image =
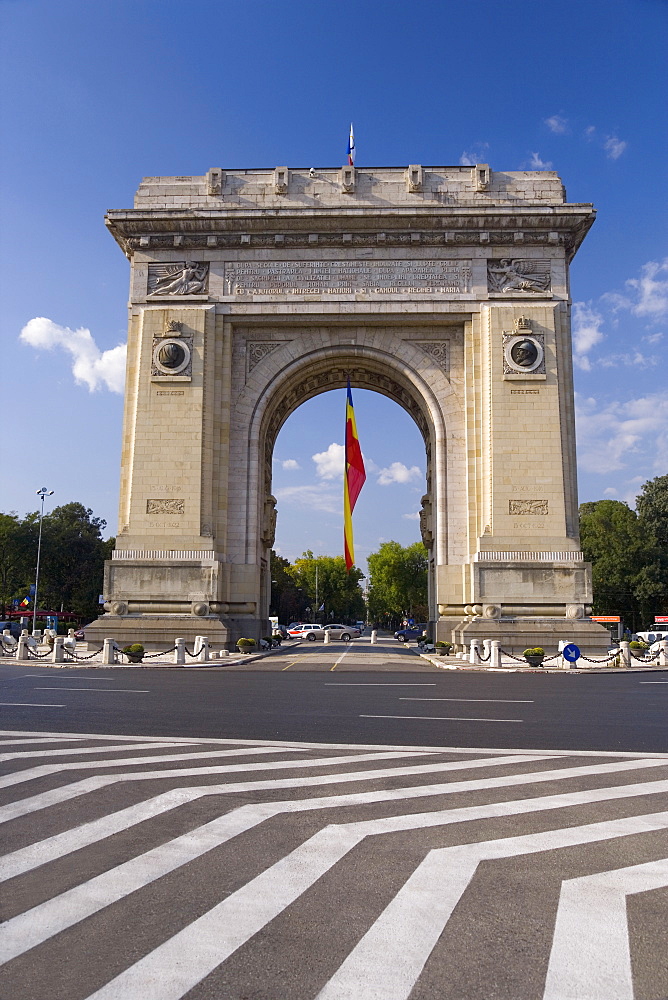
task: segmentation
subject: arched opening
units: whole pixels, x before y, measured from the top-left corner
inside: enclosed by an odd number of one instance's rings
[[[254,469],[252,456],[249,468],[249,486],[256,486],[257,505],[254,513],[259,530],[253,531],[253,512],[250,506],[247,539],[249,561],[254,555],[260,570],[260,592],[264,614],[268,611],[271,594],[270,552],[275,539],[276,517],[276,498],[273,491],[273,455],[279,432],[292,413],[304,403],[332,389],[344,389],[349,378],[354,393],[367,389],[386,397],[409,413],[422,441],[420,469],[420,508],[410,512],[418,515],[421,536],[429,551],[429,608],[432,621],[437,617],[434,580],[439,554],[446,546],[445,495],[446,447],[442,413],[430,387],[415,369],[383,352],[357,349],[353,354],[342,347],[316,350],[279,370],[259,394],[250,424],[249,453],[256,456],[257,465]],[[253,536],[257,547],[252,552]],[[343,403],[340,428],[343,427]],[[436,516],[437,511],[442,513],[439,521]]]
[[[297,407],[280,429],[273,450],[271,494],[277,499],[277,522],[271,573],[269,611],[283,621],[282,613],[319,622],[320,616],[310,618],[306,606],[299,607],[300,595],[285,570],[282,557],[292,564],[309,551],[318,556],[343,557],[342,491],[343,487],[345,389],[324,392]],[[353,389],[353,401],[367,477],[354,511],[355,565],[363,575],[360,585],[365,592],[369,581],[368,556],[386,542],[394,542],[405,547],[421,541],[420,509],[427,490],[427,455],[424,440],[414,420],[389,397],[366,389]],[[339,620],[334,610],[337,600],[322,613]],[[321,587],[317,610],[326,595]]]

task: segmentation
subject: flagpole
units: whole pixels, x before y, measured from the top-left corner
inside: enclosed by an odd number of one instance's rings
[[[35,589],[33,615],[32,631],[33,637],[35,633],[37,610],[39,576],[40,566],[42,527],[44,508],[44,504],[45,496],[49,496],[53,495],[54,491],[48,491],[46,487],[43,487],[35,493],[41,497],[41,509],[39,525],[38,548],[37,556]]]

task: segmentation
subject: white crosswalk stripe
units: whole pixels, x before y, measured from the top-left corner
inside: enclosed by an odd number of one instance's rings
[[[173,1000],[246,995],[263,1000],[295,996],[331,1000],[426,1000],[437,991],[440,1000],[573,1000],[634,1000],[634,974],[657,996],[668,996],[668,968],[633,952],[638,934],[627,919],[627,899],[634,898],[634,919],[646,937],[658,932],[642,904],[668,885],[668,756],[402,747],[106,737],[1,732],[2,794],[0,817],[8,850],[0,862],[4,907],[0,936],[0,996],[26,1000]],[[517,932],[538,939],[537,954],[525,954],[526,970],[504,967],[495,912],[510,881]],[[63,969],[62,981],[53,982],[52,968]],[[472,928],[470,911],[484,914]],[[543,877],[550,891],[535,888]]]

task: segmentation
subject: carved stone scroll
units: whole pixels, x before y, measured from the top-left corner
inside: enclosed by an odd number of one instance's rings
[[[512,500],[509,500],[509,514],[514,515],[548,515],[548,499],[533,500],[525,499],[520,499]]]
[[[147,499],[146,514],[166,514],[175,515],[185,513],[185,499]]]

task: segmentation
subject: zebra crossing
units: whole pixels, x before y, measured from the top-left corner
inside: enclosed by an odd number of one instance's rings
[[[662,1000],[668,996],[668,968],[665,929],[668,912],[668,754],[504,750],[129,737],[0,731],[1,937],[0,1000],[303,1000]]]

